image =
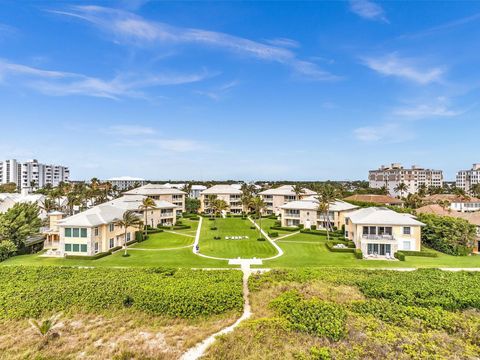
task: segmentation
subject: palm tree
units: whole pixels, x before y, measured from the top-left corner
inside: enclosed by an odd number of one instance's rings
[[[468,200],[469,198],[468,194],[461,188],[456,187],[452,190],[452,194],[456,195],[458,197],[463,200]]]
[[[210,212],[211,217],[214,213],[214,208],[213,210],[214,203],[217,199],[217,195],[211,194],[209,195],[207,195],[206,202],[206,206],[210,211]]]
[[[145,218],[144,225],[144,239],[146,239],[148,231],[147,232],[148,224],[148,211],[149,209],[153,209],[157,206],[156,205],[155,201],[151,198],[149,197],[145,197],[142,202],[142,203],[139,208],[141,210],[144,212],[144,220]]]
[[[331,185],[328,184],[323,186],[317,190],[317,194],[319,202],[318,211],[324,214],[324,221],[326,222],[327,240],[329,240],[329,233],[331,230],[331,225],[330,218],[329,214],[330,204],[336,201],[337,195],[337,189]]]
[[[445,210],[451,211],[451,207],[450,209],[451,203],[447,200],[441,200],[437,201],[437,204],[443,208]]]
[[[422,197],[422,198],[426,196],[427,192],[427,186],[424,184],[422,184],[418,187],[418,191],[417,192],[420,197]]]
[[[399,183],[394,189],[395,192],[400,192],[400,197],[403,198],[403,193],[408,190],[408,186],[403,182]]]
[[[297,183],[298,184],[296,184],[292,186],[292,190],[295,194],[297,200],[300,200],[302,194],[305,194],[305,190],[301,185]]]
[[[479,183],[472,185],[472,186],[470,190],[473,195],[478,198],[479,196],[480,198],[480,183]]]
[[[40,335],[45,338],[47,338],[58,323],[59,320],[62,314],[60,313],[59,313],[54,315],[47,319],[40,321],[34,319],[30,319],[29,322],[33,329]]]
[[[54,199],[50,197],[46,197],[41,205],[41,209],[45,211],[47,214],[57,209],[57,205]]]
[[[405,205],[406,207],[415,209],[421,207],[423,204],[422,198],[418,195],[420,194],[408,194],[405,200]]]
[[[192,191],[192,184],[190,183],[186,183],[182,188],[181,190],[185,192],[186,193],[186,197],[190,197],[190,195]]]
[[[254,196],[256,197],[252,197],[249,206],[253,209],[256,214],[256,215],[259,220],[259,230],[260,238],[262,237],[261,232],[261,214],[266,208],[266,204],[263,199],[259,196]],[[254,223],[256,223],[255,218],[254,219]]]
[[[129,210],[125,212],[124,213],[122,219],[117,220],[115,224],[116,225],[122,228],[124,228],[124,256],[127,256],[127,232],[129,227],[136,227],[141,228],[143,224],[140,218],[134,211]]]
[[[243,207],[248,214],[249,210],[252,198],[252,195],[248,193],[245,193],[241,195],[241,202]]]
[[[223,212],[221,211],[226,211],[228,208],[228,204],[223,200],[219,199],[215,199],[213,202],[212,209],[213,210],[215,215],[214,222],[214,227],[216,227],[216,218]]]

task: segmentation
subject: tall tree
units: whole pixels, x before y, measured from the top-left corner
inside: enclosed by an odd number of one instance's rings
[[[249,205],[254,211],[259,221],[259,230],[260,238],[262,237],[261,230],[261,222],[262,218],[261,216],[262,212],[266,209],[266,204],[263,199],[259,196],[254,196],[256,197],[252,197]],[[254,217],[254,221],[255,223],[255,219]]]
[[[297,183],[292,186],[292,189],[295,194],[296,200],[300,200],[303,194],[305,194],[305,189],[300,185],[302,184]]]
[[[334,202],[337,198],[338,194],[337,190],[331,185],[327,184],[327,185],[322,186],[317,190],[317,194],[319,202],[319,212],[323,212],[326,222],[327,240],[329,240],[329,233],[332,229],[329,212],[330,210],[330,204]]]
[[[136,227],[140,229],[141,228],[143,224],[139,216],[134,212],[130,210],[129,210],[125,212],[124,213],[122,219],[119,219],[115,224],[120,227],[125,229],[124,230],[124,256],[127,256],[127,236],[128,228],[131,227]]]
[[[143,211],[144,215],[144,238],[145,240],[147,236],[148,222],[148,210],[156,208],[156,204],[154,200],[153,199],[149,197],[145,197],[142,201],[142,203],[139,208],[139,209]]]
[[[221,216],[219,215],[224,211],[228,210],[228,204],[223,200],[219,199],[215,199],[213,202],[212,208],[214,212],[215,217],[214,218],[214,226],[216,227],[217,216]]]
[[[206,196],[206,208],[209,210],[211,217],[214,216],[215,211],[214,210],[214,204],[217,199],[217,195],[211,194]]]
[[[399,192],[400,194],[400,198],[403,198],[403,193],[408,190],[408,186],[403,182],[402,182],[398,184],[394,189],[395,192]]]
[[[480,183],[479,183],[472,185],[472,186],[470,190],[473,196],[478,197],[476,198],[480,198]]]
[[[38,234],[41,225],[41,221],[39,217],[39,207],[33,203],[17,203],[5,213],[0,215],[0,240],[9,240],[13,242],[18,249],[24,248],[26,239],[32,235]]]

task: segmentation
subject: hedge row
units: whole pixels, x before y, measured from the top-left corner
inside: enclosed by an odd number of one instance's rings
[[[405,261],[405,258],[408,256],[429,257],[438,257],[438,254],[434,252],[430,251],[414,251],[400,250],[402,251],[397,251],[394,255],[394,257],[401,261]]]
[[[353,253],[355,252],[355,248],[350,247],[350,244],[344,244],[348,246],[347,248],[336,248],[333,246],[340,244],[339,242],[329,241],[326,242],[326,247],[327,247],[329,251],[334,252],[349,253]],[[353,246],[355,246],[354,243]]]

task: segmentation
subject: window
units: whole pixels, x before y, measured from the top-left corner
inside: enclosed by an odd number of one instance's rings
[[[131,237],[131,233],[127,233],[127,239],[126,237],[127,242],[130,241]]]
[[[73,228],[72,234],[73,232],[73,237],[79,237],[79,228]]]
[[[114,243],[114,238],[111,238],[109,241],[109,248],[113,248],[115,244]]]
[[[99,236],[99,229],[100,228],[96,227],[94,229],[94,234],[95,236]]]
[[[73,244],[72,247],[72,251],[75,252],[79,252],[80,248],[80,245],[78,244]]]
[[[109,226],[109,231],[112,232],[114,231],[115,225],[114,223],[110,223]]]
[[[65,228],[65,237],[71,237],[72,235],[72,229],[70,228]]]
[[[81,244],[81,250],[79,251],[83,252],[87,252],[87,245],[85,244]]]
[[[410,245],[410,241],[403,241],[403,250],[409,250],[411,249]]]
[[[403,234],[406,235],[410,235],[411,233],[411,227],[403,227]]]
[[[80,229],[81,233],[82,234],[80,234],[82,238],[86,238],[87,236],[87,230],[86,228],[82,228]]]
[[[99,244],[97,241],[94,245],[94,252],[97,253],[99,252]]]
[[[72,245],[70,244],[65,244],[65,251],[68,252],[72,251]]]

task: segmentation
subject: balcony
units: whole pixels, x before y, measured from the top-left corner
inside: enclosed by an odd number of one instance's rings
[[[300,218],[300,214],[292,213],[285,213],[285,218]]]
[[[160,217],[163,218],[169,218],[173,217],[173,212],[164,212],[166,213],[161,213]]]
[[[392,235],[388,235],[386,234],[382,235],[366,234],[362,234],[362,239],[369,240],[388,240],[392,241],[396,240],[394,236]]]

